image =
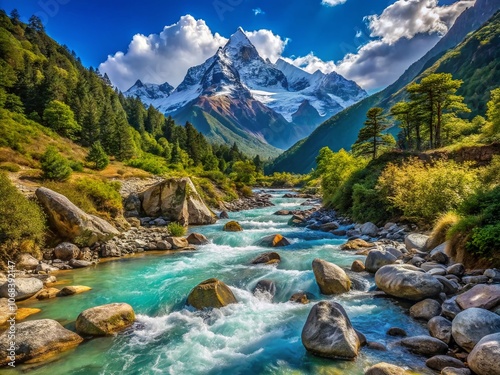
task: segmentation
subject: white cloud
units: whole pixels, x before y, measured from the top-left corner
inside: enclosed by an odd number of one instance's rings
[[[343,4],[348,0],[322,0],[321,4],[326,6],[333,7],[342,4]]]
[[[255,16],[260,15],[265,15],[266,13],[260,8],[256,8],[251,10],[253,11]]]
[[[112,82],[121,90],[127,90],[138,79],[144,82],[159,83],[168,82],[175,87],[182,81],[189,67],[201,64],[215,53],[218,48],[226,43],[227,39],[217,33],[213,33],[203,20],[195,20],[190,14],[182,17],[177,23],[165,27],[161,33],[147,36],[140,34],[135,34],[129,45],[127,52],[117,52],[113,55],[108,56],[107,60],[99,65],[100,73],[107,73]]]
[[[286,61],[310,73],[314,73],[318,70],[326,74],[336,70],[336,64],[332,61],[324,61],[318,57],[313,54],[315,53],[311,52],[305,56],[301,57],[289,58],[282,58]]]
[[[281,57],[285,47],[290,40],[287,38],[283,39],[278,35],[274,34],[271,30],[263,29],[255,31],[245,31],[245,34],[256,48],[262,58],[267,59],[268,57],[270,61],[274,63],[277,59]]]

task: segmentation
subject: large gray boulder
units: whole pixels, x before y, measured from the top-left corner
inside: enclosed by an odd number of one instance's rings
[[[497,333],[491,334],[484,337],[478,342],[468,356],[467,359],[469,366],[477,375],[500,375],[500,332]]]
[[[68,261],[72,259],[77,259],[80,253],[80,249],[75,245],[69,242],[63,242],[59,244],[54,248],[54,256],[57,260],[58,259],[65,261]]]
[[[184,225],[202,225],[215,223],[216,219],[215,215],[206,205],[198,193],[190,178],[185,177],[183,178],[171,178],[158,183],[150,187],[139,195],[142,205],[142,210],[149,216],[155,217],[160,216],[167,217],[169,220],[178,222]]]
[[[443,289],[442,284],[433,276],[423,272],[416,267],[409,265],[386,265],[379,269],[375,275],[375,282],[378,288],[384,291],[385,293],[395,297],[416,301],[439,296]]]
[[[430,357],[437,354],[446,354],[448,350],[448,345],[442,341],[435,338],[428,336],[423,335],[410,337],[405,338],[400,341],[401,345],[407,348],[412,353]]]
[[[61,324],[54,320],[48,319],[43,319],[39,320],[28,321],[16,324],[15,343],[17,347],[15,351],[15,365],[28,361],[35,362],[46,360],[48,358],[75,347],[80,344],[83,340],[80,336],[75,333],[64,328]],[[6,365],[13,360],[8,357],[12,340],[9,336],[9,331],[5,331],[0,337],[0,366]]]
[[[416,319],[420,319],[428,321],[428,320],[441,314],[441,305],[438,301],[431,299],[426,299],[416,303],[416,304],[411,307],[409,311],[411,316]]]
[[[467,351],[470,352],[474,347],[483,337],[491,334],[500,332],[500,316],[487,310],[478,308],[470,308],[459,313],[452,321],[452,334],[453,338],[458,345]]]
[[[129,305],[125,303],[113,303],[109,304],[90,308],[80,313],[76,321],[76,329],[78,333],[88,336],[102,336],[111,335],[124,329],[132,325],[135,320],[135,314],[133,308]]]
[[[49,189],[44,187],[39,187],[35,193],[37,198],[47,215],[48,220],[51,225],[61,237],[73,242],[76,240],[83,246],[90,246],[99,241],[106,241],[119,234],[119,231],[106,221],[96,216],[92,215],[86,213],[75,205],[64,196]]]
[[[449,320],[441,316],[436,316],[431,319],[427,322],[427,327],[431,336],[436,338],[448,344],[449,344],[451,340],[451,336],[452,324]]]
[[[365,261],[365,267],[368,272],[373,273],[377,272],[383,266],[395,263],[397,259],[394,255],[389,252],[380,250],[371,250],[368,255]]]
[[[16,261],[16,268],[20,270],[34,270],[38,267],[39,261],[31,255],[27,253],[21,253],[18,257]]]
[[[322,294],[330,295],[331,294],[339,294],[350,291],[351,286],[351,281],[343,269],[334,264],[321,259],[313,259],[312,266],[315,278]]]
[[[370,222],[367,222],[362,225],[361,226],[359,229],[362,235],[367,235],[371,237],[376,237],[378,233],[378,227],[374,224]]]
[[[10,283],[6,282],[0,287],[0,297],[7,298],[12,297],[12,292],[16,293],[15,294],[15,300],[19,301],[27,299],[31,297],[40,291],[43,287],[43,282],[35,277],[25,278],[17,277],[14,281],[14,283]]]
[[[310,312],[302,331],[301,337],[304,347],[310,352],[315,355],[328,358],[347,359],[352,359],[357,356],[360,345],[359,338],[352,326],[350,321],[345,311],[341,305],[332,301],[322,301],[313,306]]]
[[[429,238],[429,236],[421,234],[415,233],[411,233],[406,236],[404,241],[406,247],[408,251],[415,250],[421,251],[425,249],[427,241]]]

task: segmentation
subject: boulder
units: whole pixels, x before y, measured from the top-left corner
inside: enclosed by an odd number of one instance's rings
[[[441,316],[436,316],[428,321],[427,325],[429,332],[431,336],[440,340],[447,344],[449,344],[451,340],[452,323],[447,319]]]
[[[190,293],[187,300],[188,304],[199,310],[206,308],[220,308],[232,303],[238,303],[230,288],[222,282],[214,278],[210,279],[206,280],[196,286]]]
[[[478,342],[468,356],[467,361],[470,368],[478,375],[500,375],[500,332],[491,334],[484,337]]]
[[[34,270],[38,267],[39,261],[31,255],[27,253],[21,253],[18,257],[16,263],[16,268],[20,270]]]
[[[471,371],[467,368],[460,368],[448,367],[444,367],[446,368],[442,369],[440,375],[471,375]]]
[[[167,241],[158,241],[155,246],[157,250],[168,250],[172,249],[172,244]]]
[[[15,352],[15,365],[28,361],[33,362],[41,362],[62,352],[73,348],[80,344],[83,340],[79,335],[64,328],[61,324],[54,320],[47,319],[36,320],[28,321],[16,324],[16,333],[15,342],[18,348]],[[9,331],[5,331],[0,337],[0,366],[7,365],[11,360],[8,356],[10,349],[10,344]]]
[[[57,296],[60,291],[59,289],[51,287],[52,288],[43,289],[36,297],[37,299],[42,300],[49,299],[57,297]]]
[[[141,202],[143,211],[149,216],[153,217],[162,216],[172,221],[176,221],[183,225],[202,225],[215,223],[216,219],[214,214],[206,205],[198,193],[190,178],[186,177],[182,178],[171,178],[160,182],[150,187],[139,195]]]
[[[353,359],[357,356],[360,346],[360,342],[358,336],[353,328],[349,319],[345,311],[341,305],[332,301],[322,301],[312,307],[304,326],[301,335],[302,342],[305,348],[310,352],[315,355],[323,357],[341,359]]]
[[[441,315],[441,305],[438,301],[431,299],[425,299],[417,303],[411,307],[409,311],[411,316],[416,319],[420,319],[428,321],[432,318]]]
[[[243,231],[243,229],[239,223],[235,221],[229,221],[224,226],[222,231],[233,232]]]
[[[87,309],[80,313],[76,321],[76,325],[75,326],[78,333],[87,336],[104,336],[111,335],[124,329],[132,325],[135,320],[135,314],[133,308],[129,305],[125,303],[112,303]]]
[[[87,214],[71,202],[65,196],[43,187],[39,187],[35,193],[37,198],[47,215],[48,221],[60,236],[70,241],[78,240],[78,243],[84,246],[90,246],[99,241],[106,241],[119,234],[119,231],[106,221],[96,216]]]
[[[25,319],[30,316],[40,312],[43,310],[36,308],[18,308],[16,312],[15,318],[17,322]]]
[[[83,268],[88,267],[92,265],[92,262],[87,261],[83,260],[71,259],[68,264],[72,267],[75,268]]]
[[[458,345],[467,351],[470,352],[474,347],[483,337],[491,334],[500,332],[500,316],[487,310],[478,308],[470,308],[459,313],[452,322],[452,334],[453,338]]]
[[[274,235],[270,235],[265,237],[261,239],[257,242],[257,246],[268,247],[282,247],[290,245],[290,243],[288,239],[284,237],[280,234],[276,234]]]
[[[280,263],[281,259],[279,254],[275,252],[269,252],[258,255],[251,263],[254,264],[275,264]]]
[[[458,359],[450,356],[444,355],[437,355],[430,358],[426,361],[426,366],[434,370],[439,371],[447,367],[460,368],[465,368],[464,363]]]
[[[14,297],[16,301],[19,301],[27,299],[31,297],[40,291],[43,287],[43,282],[35,277],[25,278],[18,277],[14,279],[14,283],[10,284],[6,281],[0,288],[0,297],[7,298]],[[16,294],[13,297],[13,291]]]
[[[500,270],[496,269],[486,269],[483,274],[485,276],[495,281],[500,281]]]
[[[453,320],[457,314],[461,312],[462,310],[460,307],[456,302],[456,296],[454,296],[449,299],[445,300],[442,305],[442,315],[447,318],[451,320]]]
[[[80,254],[80,250],[76,245],[69,242],[63,242],[61,243],[55,247],[54,252],[54,258],[59,259],[63,261],[69,261],[69,260],[78,258],[79,254]]]
[[[388,335],[398,337],[405,337],[407,336],[407,332],[405,330],[398,327],[392,327],[385,333]]]
[[[462,277],[463,276],[465,272],[465,268],[463,264],[461,263],[457,263],[447,267],[447,269],[446,270],[448,274],[453,275],[460,277]]]
[[[338,223],[334,222],[330,222],[322,224],[321,224],[319,228],[322,231],[328,232],[330,231],[337,230],[339,227]]]
[[[460,287],[460,286],[457,281],[450,279],[446,279],[448,278],[438,275],[433,275],[436,279],[440,281],[443,286],[443,292],[448,295],[452,295],[457,293]]]
[[[466,284],[484,284],[488,282],[489,281],[488,277],[487,277],[483,275],[475,275],[473,276],[466,276],[462,277],[462,282]]]
[[[85,286],[78,285],[74,286],[68,286],[64,287],[57,293],[57,297],[62,297],[69,296],[86,292],[92,290],[92,289],[93,288]]]
[[[498,284],[484,285],[486,284],[480,284],[475,286],[469,290],[457,296],[456,301],[459,306],[463,309],[466,309],[472,307],[476,307],[490,310],[500,304],[500,285]]]
[[[405,375],[410,373],[406,371],[406,370],[402,368],[395,365],[383,362],[381,362],[374,365],[367,369],[364,373],[364,375]]]
[[[412,353],[430,357],[437,354],[446,354],[448,350],[448,345],[442,341],[432,337],[428,336],[420,335],[422,336],[416,336],[404,338],[400,341],[401,345],[407,348]]]
[[[121,251],[117,246],[116,244],[112,242],[108,242],[108,243],[102,245],[101,248],[101,255],[103,258],[114,257],[120,257],[121,255]]]
[[[370,248],[376,246],[372,243],[368,242],[361,239],[353,239],[340,246],[341,251],[342,250],[358,250],[366,248]]]
[[[352,263],[351,267],[351,271],[356,272],[361,272],[365,271],[365,266],[362,261],[358,260],[356,260]]]
[[[187,239],[183,237],[167,237],[166,240],[171,246],[171,247],[173,250],[185,248],[189,246],[189,243]]]
[[[219,218],[222,219],[229,219],[229,216],[227,212],[225,211],[221,211],[219,215]]]
[[[443,288],[441,284],[435,277],[420,271],[416,267],[409,265],[386,265],[379,269],[375,275],[375,282],[378,288],[384,291],[385,293],[395,297],[417,301],[429,298],[437,297],[442,292]]]
[[[272,299],[276,293],[276,286],[273,280],[263,279],[263,280],[259,280],[255,287],[253,291],[254,295],[263,294],[268,294]]]
[[[304,292],[296,292],[298,293],[294,293],[290,298],[289,301],[292,302],[298,303],[305,304],[309,303],[309,299],[310,297],[308,293]]]
[[[408,251],[415,250],[422,251],[425,249],[427,240],[429,239],[429,236],[421,234],[416,233],[412,233],[405,236],[404,242],[406,247]]]
[[[192,245],[204,245],[208,243],[209,242],[207,238],[202,234],[198,233],[191,233],[187,238],[188,243]]]
[[[312,263],[313,272],[319,287],[322,294],[328,294],[326,295],[343,293],[349,291],[351,286],[351,281],[343,269],[336,265],[320,259],[314,259]]]
[[[389,252],[384,251],[380,250],[371,250],[368,255],[365,261],[365,267],[368,272],[373,273],[377,272],[383,266],[392,264],[396,262],[397,258]]]
[[[359,229],[362,235],[366,235],[372,237],[376,237],[378,233],[378,227],[374,224],[370,222],[367,222],[363,224]]]

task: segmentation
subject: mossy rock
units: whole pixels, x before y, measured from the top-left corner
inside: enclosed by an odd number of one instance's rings
[[[224,231],[233,232],[243,231],[243,229],[239,223],[235,221],[230,221],[225,224],[223,228]]]
[[[206,280],[196,286],[190,293],[187,300],[188,304],[199,310],[206,308],[220,308],[232,303],[238,303],[234,295],[228,286],[219,280],[214,278]]]
[[[269,235],[259,240],[257,243],[258,246],[269,247],[281,247],[290,245],[290,243],[288,239],[284,237],[280,234],[277,234],[273,235]]]
[[[77,332],[85,336],[104,336],[111,335],[124,329],[132,325],[135,320],[135,313],[132,307],[125,303],[114,303],[95,307],[83,311],[78,317],[76,321],[76,328]]]

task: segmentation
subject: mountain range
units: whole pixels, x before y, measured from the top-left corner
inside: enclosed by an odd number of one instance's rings
[[[240,27],[230,38],[225,47],[220,47],[214,55],[202,64],[189,69],[184,79],[175,89],[169,83],[157,84],[144,83],[139,80],[124,93],[128,96],[138,96],[146,105],[151,105],[180,123],[188,121],[212,141],[218,143],[237,143],[241,150],[251,155],[259,154],[264,157],[275,156],[309,134],[323,121],[347,107],[368,96],[366,92],[354,82],[346,79],[334,72],[325,74],[318,70],[311,74],[281,59],[274,64],[262,58]]]
[[[465,101],[472,111],[471,115],[484,114],[490,90],[499,86],[500,78],[500,31],[498,10],[500,6],[499,0],[477,0],[474,6],[465,10],[457,19],[446,35],[425,55],[409,67],[398,80],[380,92],[370,96],[333,116],[316,128],[310,136],[298,142],[275,160],[269,171],[286,171],[298,173],[309,173],[315,166],[315,159],[321,148],[328,146],[331,150],[350,149],[365,121],[367,111],[373,107],[381,107],[387,110],[397,102],[403,100],[406,94],[406,86],[432,73],[446,72],[452,74],[454,79],[461,79],[465,82],[456,94],[465,96]]]

